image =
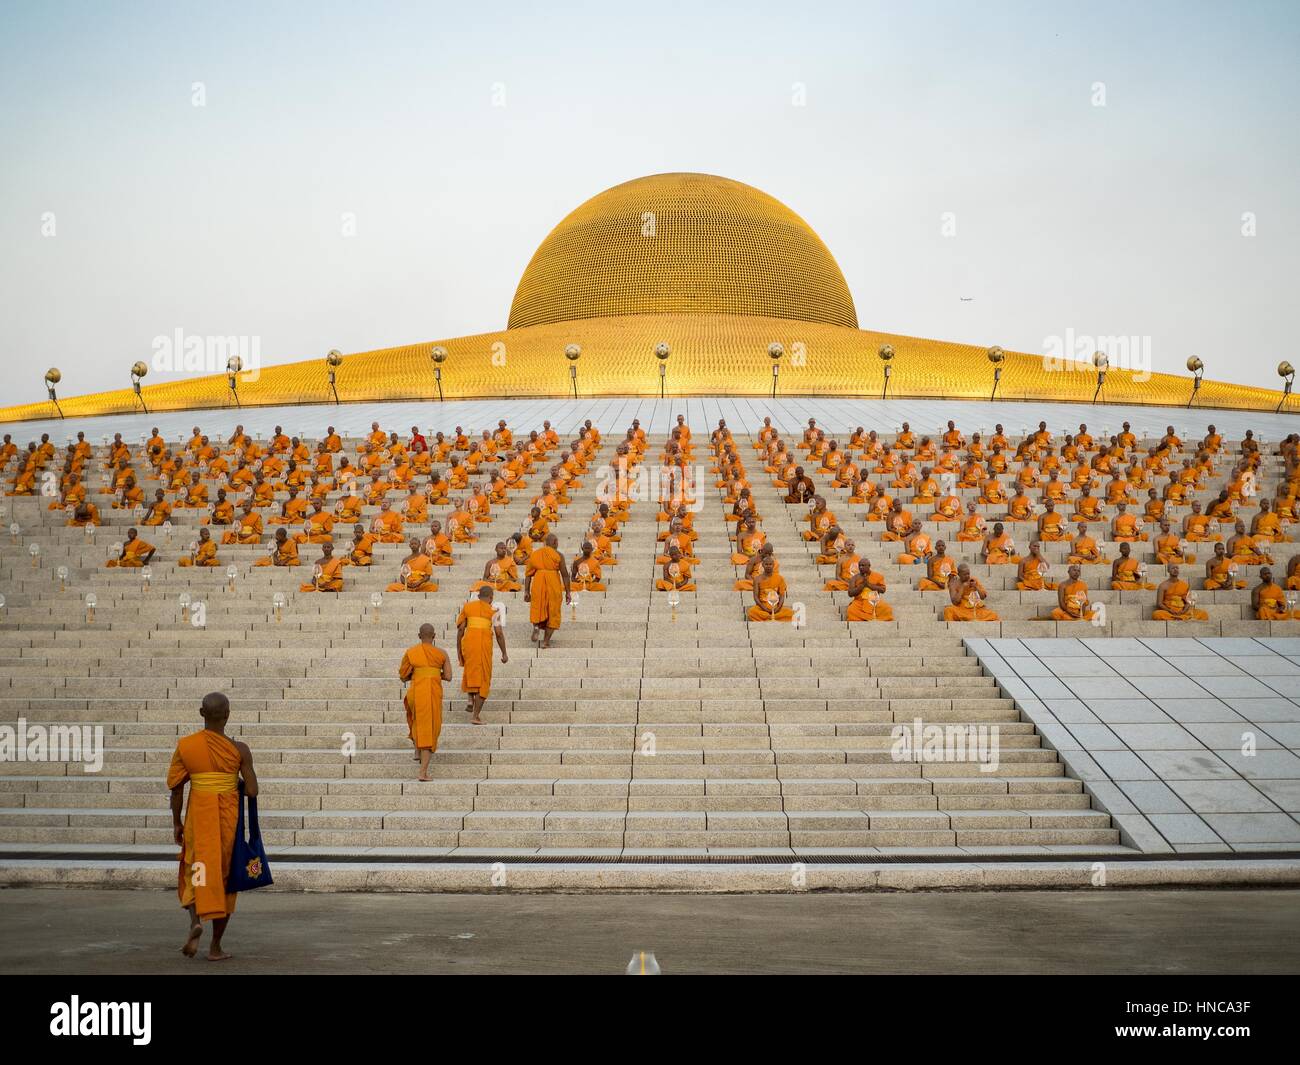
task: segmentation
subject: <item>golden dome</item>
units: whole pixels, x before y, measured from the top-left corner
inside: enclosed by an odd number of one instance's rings
[[[849,289],[831,253],[810,227],[789,208],[761,191],[735,181],[706,174],[674,173],[644,177],[612,187],[585,202],[559,223],[540,245],[521,278],[509,315],[509,329],[567,321],[648,314],[717,314],[766,317],[857,328],[857,317]]]

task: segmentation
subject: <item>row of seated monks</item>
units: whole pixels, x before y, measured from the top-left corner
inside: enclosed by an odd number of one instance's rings
[[[1284,589],[1271,579],[1274,560],[1264,545],[1287,541],[1283,525],[1293,524],[1300,471],[1295,434],[1277,446],[1285,468],[1272,499],[1263,494],[1262,451],[1250,432],[1232,457],[1212,425],[1200,445],[1187,449],[1171,428],[1143,453],[1129,427],[1102,443],[1081,427],[1058,446],[1044,424],[1012,446],[1000,425],[986,444],[976,432],[968,442],[952,421],[937,442],[903,427],[889,442],[859,427],[844,450],[812,421],[791,449],[767,419],[754,448],[787,503],[807,505],[805,540],[817,543],[818,561],[836,569],[826,588],[851,592],[850,620],[889,620],[883,576],[856,552],[807,469],[867,508],[862,521],[881,524],[880,540],[903,545],[897,561],[925,566],[919,590],[950,593],[947,621],[996,620],[981,582],[924,525],[952,523],[955,542],[979,542],[981,562],[1017,565],[1017,589],[1058,591],[1054,620],[1086,620],[1092,616],[1081,568],[1110,562],[1112,590],[1156,590],[1155,617],[1164,620],[1204,619],[1180,567],[1197,564],[1194,543],[1214,543],[1214,555],[1204,560],[1204,589],[1247,588],[1242,570],[1260,566],[1251,606],[1261,620],[1291,617]],[[297,565],[300,545],[322,546],[306,591],[340,591],[345,565],[370,565],[375,543],[408,543],[411,550],[391,591],[432,591],[434,567],[452,565],[453,544],[477,541],[476,527],[490,523],[493,504],[504,504],[561,442],[549,423],[517,443],[504,421],[474,440],[460,429],[428,439],[414,426],[406,443],[373,423],[352,464],[332,426],[313,448],[278,428],[269,441],[254,441],[238,426],[229,441],[215,445],[198,429],[173,453],[156,429],[141,450],[146,476],[163,484],[146,506],[130,449],[118,435],[105,450],[101,492],[116,509],[132,509],[143,527],[168,526],[174,511],[207,508],[199,536],[180,565],[221,566],[209,526],[224,526],[221,544],[261,545],[268,526],[278,526],[260,565]],[[778,561],[765,538],[740,454],[724,421],[709,439],[713,463],[735,543],[734,562],[746,568],[735,587],[752,595],[751,621],[793,619]],[[572,445],[557,457],[521,531],[498,545],[480,580],[502,591],[523,590],[518,573],[546,537],[600,443],[599,432],[588,422]],[[659,590],[694,590],[692,452],[690,429],[680,415],[661,457]],[[597,511],[565,576],[575,590],[604,591],[603,567],[615,564],[611,548],[636,496],[628,487],[646,453],[645,433],[635,422],[616,450],[617,485],[599,494]],[[70,525],[98,525],[98,506],[87,496],[86,473],[94,451],[79,433],[57,474],[48,434],[21,454],[6,436],[0,458],[15,468],[13,495],[58,481],[51,509],[64,508]],[[112,566],[145,565],[156,550],[133,527]],[[1053,582],[1040,544],[1068,539],[1068,580]],[[1134,544],[1166,568],[1167,579],[1157,588],[1145,581],[1145,560],[1134,555]],[[431,505],[451,505],[446,522],[431,521],[427,535],[409,536],[405,523],[426,523]],[[1227,482],[1206,508],[1197,496],[1222,461]],[[1285,587],[1300,590],[1300,555],[1290,557]],[[350,525],[352,543],[335,554],[334,525]],[[1141,513],[1129,512],[1144,487],[1149,498]],[[367,504],[380,510],[367,524],[357,520]],[[1102,542],[1118,544],[1118,558],[1104,557]],[[1013,538],[1023,528],[1030,542],[1022,553]],[[987,529],[985,510],[1007,507]],[[998,480],[1013,471],[1014,495]],[[962,506],[961,489],[980,491]],[[289,495],[275,514],[277,492]],[[1255,510],[1248,525],[1238,511]]]
[[[1262,621],[1298,618],[1282,586],[1273,579],[1273,558],[1263,545],[1288,541],[1282,525],[1295,523],[1295,497],[1300,478],[1295,434],[1276,449],[1285,467],[1273,500],[1261,495],[1263,457],[1256,439],[1248,432],[1228,478],[1205,514],[1192,494],[1216,473],[1216,460],[1229,458],[1213,425],[1193,456],[1181,457],[1184,447],[1172,428],[1138,460],[1129,424],[1106,444],[1092,439],[1084,425],[1057,450],[1044,422],[1012,450],[999,424],[987,448],[976,433],[968,443],[952,421],[938,444],[903,427],[891,443],[859,427],[845,452],[811,421],[793,450],[788,447],[768,418],[754,446],[787,503],[807,505],[805,540],[818,543],[817,561],[837,568],[826,589],[851,592],[850,621],[881,616],[860,605],[871,584],[878,600],[885,583],[856,552],[807,470],[830,478],[830,487],[848,492],[848,503],[869,505],[861,521],[882,525],[880,540],[903,545],[896,562],[927,567],[917,589],[949,593],[946,621],[997,620],[987,603],[987,592],[965,564],[948,554],[946,540],[934,538],[908,506],[932,508],[925,520],[953,524],[956,542],[980,542],[980,558],[986,565],[1016,564],[1018,590],[1057,590],[1059,604],[1044,620],[1083,621],[1095,616],[1082,575],[1084,566],[1110,564],[1112,590],[1156,590],[1153,620],[1206,620],[1179,566],[1197,563],[1193,542],[1214,543],[1214,554],[1204,562],[1204,588],[1247,588],[1239,572],[1249,566],[1261,567],[1250,597],[1254,616]],[[759,556],[763,539],[742,465],[731,456],[727,498],[740,531],[736,563]],[[1069,540],[1067,580],[1053,582],[1041,543]],[[1127,513],[1145,482],[1166,473],[1182,459],[1163,496],[1148,488],[1149,502],[1142,516]],[[1159,587],[1145,582],[1145,562],[1133,555],[1133,545],[1149,543],[1168,576]],[[1300,590],[1300,555],[1292,555],[1285,580],[1287,589]],[[996,477],[1015,466],[1016,495],[1008,499]],[[1108,560],[1091,532],[1096,522],[1101,539],[1118,544],[1118,557]],[[1011,531],[1028,525],[1028,552],[1018,552]],[[988,529],[981,509],[1001,506],[1008,510]],[[1171,524],[1174,506],[1190,505],[1180,533]],[[1071,538],[1061,513],[1073,502],[1077,533]],[[1111,479],[1104,498],[1092,495],[1092,482],[1108,474]],[[962,506],[959,488],[979,489],[979,497]],[[1258,508],[1249,530],[1237,510]],[[851,452],[860,448],[861,468]],[[870,472],[889,475],[872,482]]]

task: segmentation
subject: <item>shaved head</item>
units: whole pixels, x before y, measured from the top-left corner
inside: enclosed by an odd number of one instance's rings
[[[478,594],[478,599],[488,602],[492,601],[494,590],[491,586],[484,586],[479,589]]]
[[[435,635],[435,629],[433,625],[428,623],[423,623],[418,630],[418,635],[421,640],[432,640]]]
[[[213,692],[204,696],[201,703],[201,714],[206,721],[223,721],[228,718],[230,710],[229,700],[223,693]]]

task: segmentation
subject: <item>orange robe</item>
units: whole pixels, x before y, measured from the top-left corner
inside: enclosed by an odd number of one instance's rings
[[[144,564],[142,559],[154,546],[138,538],[124,544],[125,554],[119,559],[109,559],[106,564],[108,568],[141,568]]]
[[[491,605],[475,598],[464,605],[457,618],[456,626],[465,625],[465,631],[460,643],[460,652],[464,659],[461,691],[471,694],[476,694],[486,699],[489,695],[493,669],[494,611]]]
[[[399,678],[409,684],[403,700],[408,722],[408,733],[416,748],[436,751],[442,723],[442,669],[447,660],[446,654],[439,648],[421,643],[407,649],[399,666]]]
[[[747,613],[748,620],[754,622],[779,621],[793,621],[793,610],[788,606],[782,606],[780,610],[773,610],[769,605],[761,605],[756,604],[750,606]],[[769,595],[774,595],[774,601],[778,601],[787,591],[785,579],[778,573],[774,573],[770,576],[761,576],[757,578],[757,587],[760,601],[767,604]]]
[[[548,629],[557,629],[561,626],[564,591],[564,586],[560,571],[562,564],[561,555],[544,543],[531,553],[527,563],[526,574],[532,576],[530,591],[530,622],[536,626],[544,625]]]
[[[1082,580],[1067,582],[1064,587],[1066,597],[1067,609],[1063,609],[1059,606],[1053,609],[1051,616],[1053,620],[1064,622],[1074,622],[1092,619],[1093,612],[1089,606],[1087,587]]]
[[[327,561],[321,564],[321,572],[318,578],[314,578],[313,582],[300,586],[300,592],[338,592],[343,590],[343,567],[347,564],[345,559],[337,557],[332,557]]]
[[[431,580],[433,569],[432,560],[427,556],[422,554],[404,563],[404,567],[409,571],[403,579],[388,585],[386,590],[390,592],[431,592],[437,590],[438,585]]]
[[[217,543],[211,539],[199,542],[194,557],[183,557],[178,560],[178,565],[182,567],[196,566],[201,567],[215,567],[219,565],[217,557]]]
[[[200,921],[227,917],[234,912],[237,895],[225,891],[235,839],[239,808],[238,773],[242,760],[240,751],[228,737],[208,728],[180,738],[173,754],[167,777],[167,788],[173,789],[187,782],[190,786],[184,817],[184,841],[178,870],[178,895],[183,908],[193,905]]]
[[[1208,615],[1205,611],[1187,607],[1187,598],[1190,588],[1186,581],[1179,580],[1174,582],[1161,598],[1161,602],[1153,612],[1152,619],[1160,621],[1208,621]]]
[[[850,602],[847,612],[848,622],[877,621],[885,622],[893,620],[892,608],[880,598],[885,593],[886,583],[884,577],[874,571],[868,575],[866,588]]]

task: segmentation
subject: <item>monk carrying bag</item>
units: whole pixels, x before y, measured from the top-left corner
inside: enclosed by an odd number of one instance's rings
[[[255,797],[245,797],[244,781],[239,781],[239,811],[236,836],[232,854],[230,871],[226,887],[228,892],[235,893],[271,885],[273,881],[260,833],[257,811],[257,801]],[[249,832],[245,837],[245,801],[247,802]]]

